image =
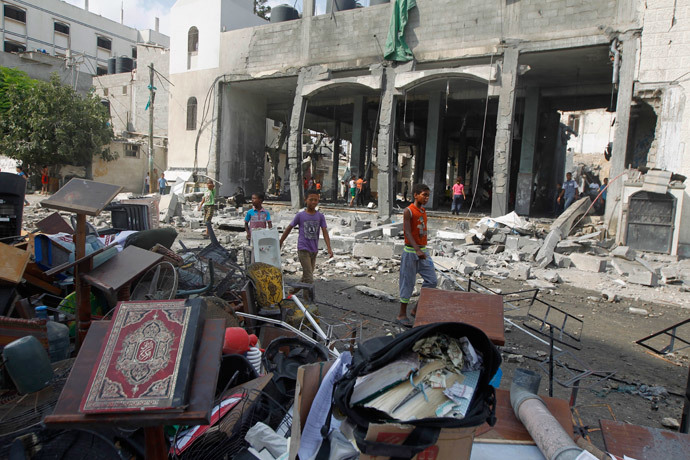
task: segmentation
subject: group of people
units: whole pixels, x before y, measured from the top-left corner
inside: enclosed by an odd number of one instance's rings
[[[364,199],[364,185],[368,183],[361,175],[357,179],[355,175],[352,175],[349,181],[349,194],[350,198],[349,203],[349,208],[358,205],[365,206]]]
[[[572,203],[580,198],[579,186],[577,182],[573,180],[571,172],[567,172],[565,181],[561,184],[557,184],[557,191],[558,191],[554,205],[554,214],[559,215],[567,209]],[[606,203],[608,184],[608,178],[604,178],[601,184],[591,183],[586,184],[584,193],[593,199],[595,207],[598,212],[603,212]]]
[[[167,189],[168,183],[165,177],[165,173],[161,173],[160,177],[157,178],[158,192],[162,195],[167,194]],[[147,172],[144,181],[144,195],[154,191],[151,188],[150,174],[151,173]],[[158,176],[157,175],[157,170],[154,169],[154,175]]]

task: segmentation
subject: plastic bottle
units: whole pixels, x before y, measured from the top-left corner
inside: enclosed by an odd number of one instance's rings
[[[47,307],[44,305],[39,306],[35,307],[35,314],[37,319],[48,319],[47,312]]]
[[[48,321],[46,325],[47,327],[47,332],[49,343],[49,354],[51,363],[67,359],[69,358],[70,350],[69,327],[63,324],[52,321]]]

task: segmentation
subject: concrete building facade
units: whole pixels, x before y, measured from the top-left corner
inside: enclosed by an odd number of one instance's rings
[[[116,139],[110,145],[111,151],[118,154],[117,160],[110,162],[96,160],[92,167],[93,178],[97,181],[122,185],[126,191],[141,193],[143,189],[144,179],[149,169],[149,148],[150,104],[151,92],[149,88],[151,77],[151,65],[153,65],[153,85],[155,89],[153,130],[153,141],[154,167],[159,174],[167,169],[168,132],[167,126],[170,104],[176,103],[170,96],[170,84],[167,80],[169,73],[169,49],[154,45],[137,44],[138,68],[130,72],[93,77],[94,90],[109,106],[111,122]],[[174,110],[184,111],[183,107],[174,107]]]
[[[0,25],[0,39],[3,45],[2,52],[11,53],[38,50],[47,54],[65,59],[79,71],[94,75],[107,73],[108,59],[122,56],[136,58],[136,43],[149,43],[169,47],[169,38],[155,30],[140,31],[88,11],[88,0],[85,0],[86,10],[59,0],[2,0],[2,19]]]
[[[688,1],[643,2],[639,0],[524,0],[501,2],[443,0],[420,2],[410,11],[405,37],[416,59],[404,64],[382,59],[392,11],[391,3],[315,16],[314,0],[303,0],[301,19],[221,32],[216,68],[186,69],[177,66],[170,76],[181,98],[208,94],[205,132],[184,129],[185,116],[171,113],[170,165],[205,167],[222,182],[221,193],[230,195],[238,184],[249,190],[261,188],[261,174],[252,174],[263,166],[263,118],[289,123],[288,158],[292,204],[299,206],[302,200],[301,185],[306,169],[303,133],[308,129],[351,142],[350,171],[370,177],[372,170],[378,170],[376,190],[380,218],[391,216],[395,195],[404,182],[425,182],[432,188],[431,208],[440,207],[446,187],[461,175],[476,207],[500,216],[514,209],[523,216],[547,211],[549,196],[565,172],[566,137],[561,121],[561,113],[603,109],[613,112],[611,177],[619,176],[630,163],[631,145],[640,145],[652,130],[651,149],[638,148],[638,162],[663,165],[685,175],[690,165],[684,146],[686,133],[683,73],[690,69],[684,62]],[[678,39],[664,46],[664,55],[645,50],[645,43],[661,43],[668,38],[664,33],[673,22]],[[622,181],[612,181],[606,218],[614,220]],[[670,69],[674,63],[679,70],[652,74],[658,69]],[[679,141],[671,145],[659,141],[664,137]],[[171,61],[184,62],[172,49]],[[653,56],[664,61],[644,62]],[[401,151],[407,163],[401,168]],[[196,142],[195,156],[189,153]],[[184,0],[185,8],[194,0]]]

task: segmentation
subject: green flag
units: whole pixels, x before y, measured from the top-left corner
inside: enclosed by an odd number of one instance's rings
[[[404,30],[408,20],[408,11],[416,6],[416,0],[395,0],[387,38],[385,46],[384,57],[387,60],[406,62],[412,60],[414,57],[412,52],[406,43],[404,37]]]

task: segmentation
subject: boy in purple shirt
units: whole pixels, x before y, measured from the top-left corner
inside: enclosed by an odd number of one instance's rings
[[[323,237],[330,257],[333,257],[330,240],[324,215],[316,210],[320,197],[319,193],[315,190],[309,190],[307,194],[305,210],[297,213],[292,222],[285,229],[280,240],[280,247],[295,226],[299,226],[298,245],[298,257],[303,269],[301,283],[313,284],[313,274],[318,251],[319,235],[320,228],[323,233]]]

